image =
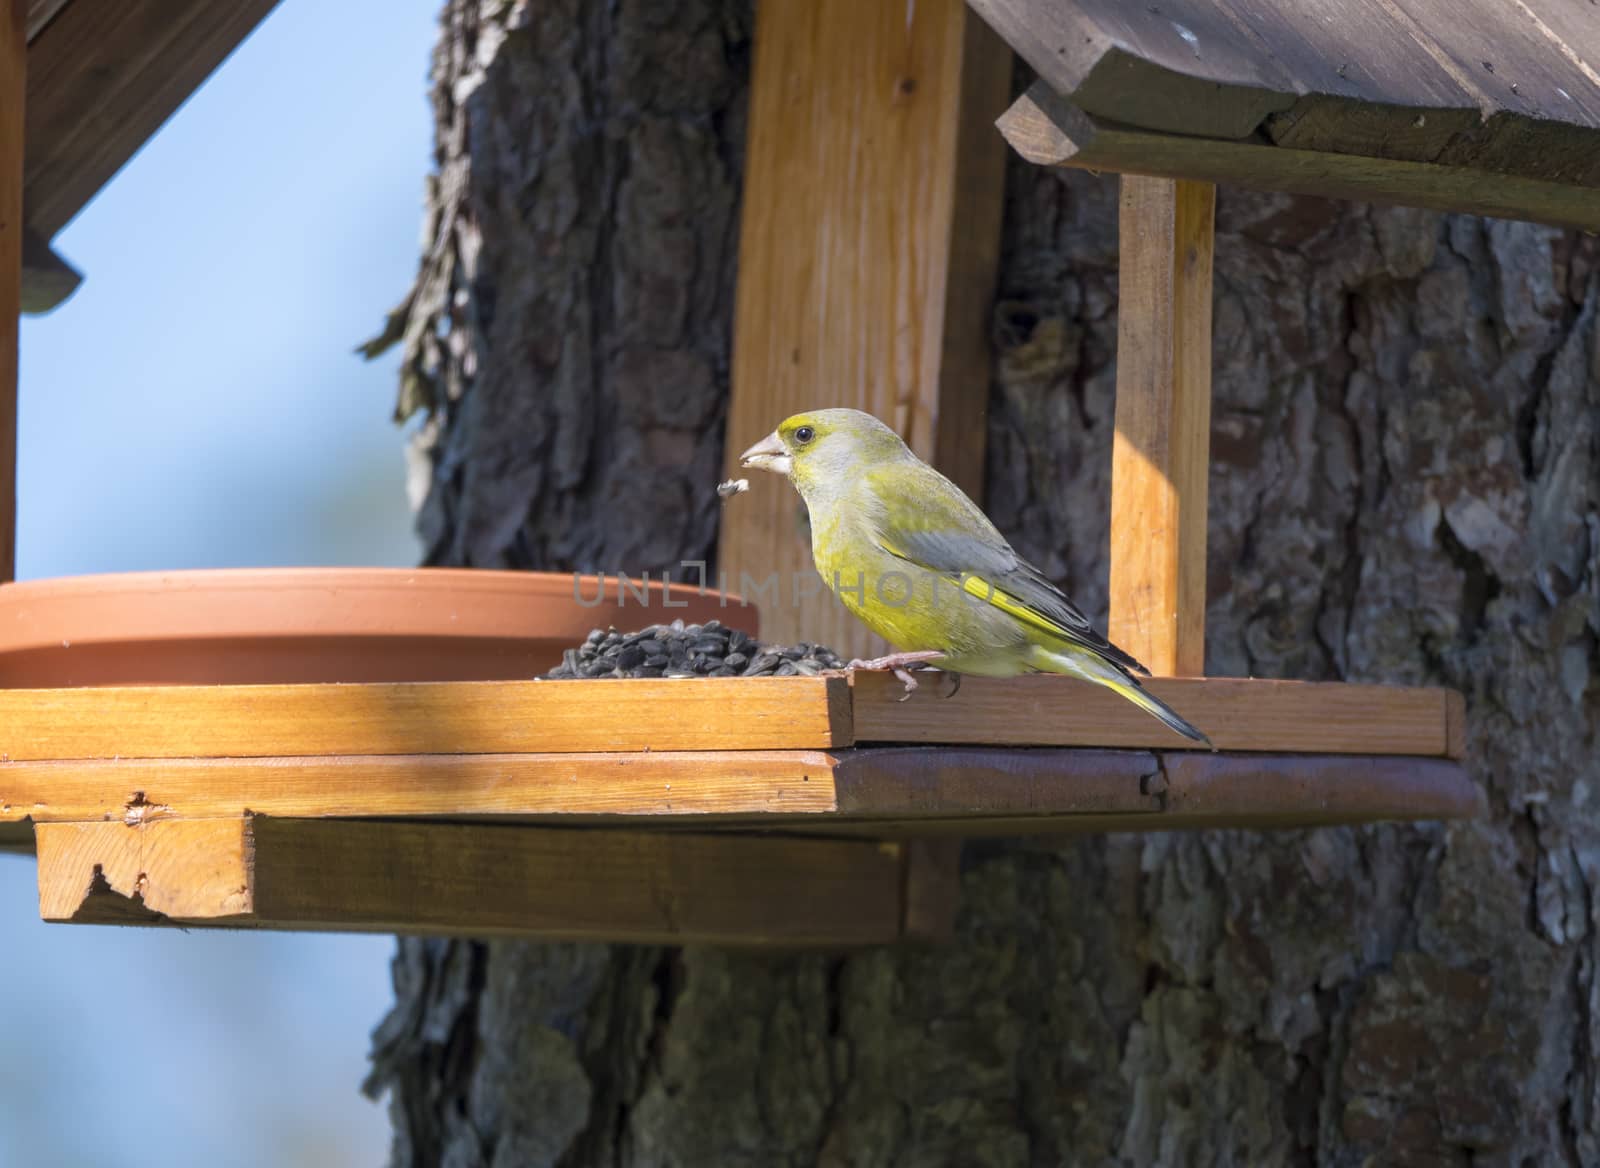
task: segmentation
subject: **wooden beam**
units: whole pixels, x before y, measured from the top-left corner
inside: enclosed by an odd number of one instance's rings
[[[953,939],[960,896],[962,843],[958,838],[909,839],[903,846],[904,879],[902,937],[907,940],[940,942]]]
[[[312,783],[388,784],[422,766],[417,783],[481,788],[494,813],[497,783],[573,784],[588,776],[607,784],[685,781],[685,770],[706,766],[706,791],[746,770],[766,784],[779,781],[766,763],[784,757],[804,774],[821,752],[857,743],[927,743],[1183,749],[1192,745],[1110,691],[1065,677],[967,678],[956,696],[941,697],[942,686],[926,683],[907,702],[893,677],[861,673],[854,678],[853,711],[842,694],[845,678],[787,678],[263,687],[167,687],[0,692],[0,819],[25,817],[36,797],[48,803],[62,794],[32,794],[14,785],[32,760],[47,768],[65,760],[119,760],[129,777],[121,801],[144,789],[155,803],[154,782],[218,760],[300,758],[293,766],[321,768]],[[1459,756],[1461,695],[1442,689],[1236,679],[1156,678],[1149,687],[1212,735],[1219,748],[1236,750]],[[585,809],[587,795],[573,794],[575,812]],[[521,797],[508,784],[505,799]],[[284,783],[303,781],[286,771]]]
[[[837,809],[833,756],[821,751],[651,752],[645,753],[477,755],[432,754],[341,757],[134,759],[0,764],[0,820],[58,821],[84,819],[142,820],[165,817],[201,818],[235,816],[251,811],[283,817],[510,817],[575,823],[649,817],[689,824],[713,818],[760,820],[769,816],[827,813]]]
[[[1145,751],[992,749],[926,746],[831,752],[654,753],[633,755],[401,756],[348,759],[321,758],[133,760],[3,764],[0,768],[0,818],[39,823],[96,820],[125,822],[236,817],[251,812],[285,818],[492,819],[579,826],[682,827],[804,825],[825,832],[833,822],[938,819],[979,820],[999,816],[1145,815],[1160,807],[1140,789],[1140,778],[1155,768],[1154,756]]]
[[[1157,677],[1146,681],[1147,687],[1207,733],[1221,750],[1342,754],[1379,754],[1460,757],[1460,741],[1450,731],[1460,712],[1461,694],[1443,689],[1245,679]],[[892,676],[859,673],[854,680],[854,721],[856,744],[899,742],[1188,749],[1195,746],[1125,700],[1103,688],[1069,678],[1040,675],[1011,679],[966,678],[954,697],[941,697],[936,685],[924,684],[905,702],[902,687]]]
[[[1255,44],[1232,29],[1221,14],[1186,13],[1186,30],[1206,47],[1202,55],[1174,26],[1175,20],[1156,4],[1106,3],[1091,4],[1084,0],[969,0],[972,6],[1049,86],[1081,107],[1135,126],[1222,138],[1241,138],[1251,134],[1270,113],[1290,107],[1296,98],[1291,81],[1271,58],[1255,52]]]
[[[363,818],[489,821],[580,828],[735,830],[793,829],[821,835],[868,830],[890,837],[959,825],[972,834],[1009,833],[1026,824],[1103,831],[1218,824],[1216,805],[1173,803],[1149,782],[1185,752],[1036,747],[884,746],[797,755],[748,753],[732,760],[707,755],[527,756],[470,759],[435,756],[334,760],[312,758],[12,763],[0,767],[0,815],[16,824],[97,821],[136,824],[177,819],[235,818],[251,812],[296,818]],[[1475,785],[1454,760],[1417,756],[1234,754],[1208,776],[1233,783],[1225,814],[1242,816],[1265,809],[1305,826],[1326,822],[1333,811],[1360,818],[1451,818],[1478,798]],[[1338,789],[1341,774],[1353,785]]]
[[[1095,120],[1037,83],[998,120],[1002,133],[1019,154],[1038,165],[1068,166],[1098,171],[1198,180],[1253,189],[1421,207],[1600,231],[1600,202],[1593,187],[1519,177],[1466,167],[1289,148],[1252,141],[1238,142],[1137,130]]]
[[[1407,26],[1408,40],[1420,45],[1478,98],[1483,117],[1482,129],[1455,138],[1437,160],[1507,174],[1600,187],[1600,42],[1600,4],[1540,3],[1550,20],[1545,22],[1525,0],[1502,4],[1457,4],[1447,0],[1389,0],[1388,5]],[[1567,25],[1572,41],[1565,40],[1557,27]],[[1563,9],[1571,11],[1567,20],[1556,16]]]
[[[146,923],[629,942],[784,947],[839,947],[892,942],[902,933],[904,869],[901,845],[863,841],[558,830],[458,824],[283,820],[257,816],[231,819],[47,824],[38,828],[40,911],[45,920],[78,923]]]
[[[910,6],[810,0],[758,5],[741,235],[727,465],[736,474],[738,454],[794,412],[827,406],[853,406],[878,415],[970,494],[981,495],[988,379],[988,315],[999,248],[1004,149],[990,122],[1009,96],[1010,51],[957,0],[933,0]],[[761,602],[764,632],[779,644],[811,639],[847,655],[870,655],[880,645],[824,590],[813,569],[802,504],[788,485],[759,475],[753,490],[726,507],[718,553],[728,586]],[[758,584],[771,580],[778,588],[776,599],[762,597]]]
[[[844,676],[785,678],[619,679],[596,681],[463,682],[228,686],[115,687],[0,691],[0,759],[409,754],[489,754],[515,752],[661,751],[820,748],[847,745],[851,740],[848,683]]]
[[[1441,758],[1348,755],[1202,754],[1126,750],[996,749],[992,747],[856,747],[830,759],[837,809],[822,811],[779,810],[723,816],[668,813],[631,816],[473,819],[465,814],[385,819],[434,827],[444,821],[542,833],[555,827],[572,840],[653,834],[802,835],[815,838],[936,838],[1242,827],[1310,827],[1365,822],[1476,818],[1486,810],[1482,791],[1460,764]],[[179,813],[153,804],[105,819],[47,819],[29,828],[42,838],[58,827],[149,827],[227,821],[248,817],[251,779],[258,779],[265,764],[253,759],[211,765],[216,788],[171,793]],[[958,856],[953,850],[906,854],[906,933],[935,936],[947,929]],[[333,803],[308,799],[273,803],[312,816]],[[69,893],[82,899],[90,866],[79,864]],[[387,806],[381,795],[367,792],[342,807]],[[217,817],[190,819],[180,812],[193,807]],[[356,819],[319,818],[334,830]],[[22,844],[21,834],[5,833],[3,840]],[[116,763],[92,763],[104,771]]]
[[[25,231],[23,244],[20,309],[24,314],[43,314],[57,307],[73,294],[82,281],[81,275],[55,253],[45,241],[32,231]]]
[[[158,129],[269,12],[277,0],[72,0],[40,26],[29,49],[26,192],[29,225],[50,240]]]
[[[1208,183],[1125,176],[1121,186],[1119,311],[1114,452],[1112,465],[1109,638],[1159,675],[1204,675],[1204,647],[1207,496],[1210,452],[1212,283],[1215,187]]]
[[[1173,752],[919,748],[855,748],[843,754],[838,777],[842,802],[853,787],[849,770],[857,766],[882,788],[919,767],[935,777],[909,781],[924,796],[916,811],[818,817],[823,823],[778,824],[779,830],[910,839],[1136,831],[1306,827],[1375,822],[1471,819],[1486,814],[1485,794],[1458,761],[1388,756],[1323,756]],[[954,880],[949,872],[929,879]],[[932,809],[942,798],[944,814]],[[979,782],[991,788],[978,796]]]
[[[1160,778],[1149,787],[1161,797],[1160,823],[1181,823],[1187,827],[1276,828],[1305,825],[1310,819],[1321,825],[1424,819],[1477,819],[1487,814],[1487,801],[1482,789],[1458,763],[1441,760],[1248,755],[1227,756],[1201,752],[1163,753]]]
[[[0,0],[0,586],[15,579],[17,484],[18,319],[21,309],[21,275],[23,258],[24,112],[27,70],[27,52],[24,20],[25,0]]]
[[[1446,164],[1522,178],[1600,187],[1600,23],[1582,0],[1548,0],[1463,4],[1450,0],[1362,0],[1331,6],[1322,0],[1165,0],[1160,4],[1109,3],[1104,0],[972,0],[975,6],[1033,66],[1042,82],[1086,114],[1130,129],[1239,142],[1265,133],[1283,145],[1338,154]]]

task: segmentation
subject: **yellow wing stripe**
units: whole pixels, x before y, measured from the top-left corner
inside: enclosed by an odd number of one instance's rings
[[[964,574],[959,578],[963,591],[975,598],[985,601],[1016,619],[1038,630],[1072,643],[1081,643],[1081,637],[1051,620],[1015,597],[1003,591],[985,578],[971,574]],[[885,540],[880,540],[878,544],[891,554],[913,563],[918,562]]]
[[[963,591],[977,599],[981,599],[1023,622],[1039,630],[1069,641],[1077,640],[1072,633],[998,588],[986,579],[973,575],[965,575],[961,582]]]

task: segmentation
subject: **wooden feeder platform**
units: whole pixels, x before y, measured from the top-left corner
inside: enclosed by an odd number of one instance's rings
[[[1463,704],[1450,690],[1244,680],[1157,678],[1149,686],[1212,733],[1219,752],[1201,751],[1112,694],[1066,678],[968,679],[952,697],[928,681],[907,702],[892,676],[111,688],[0,691],[0,840],[37,849],[42,916],[51,921],[346,930],[791,946],[872,944],[943,933],[954,909],[952,838],[1023,833],[1299,826],[1475,816],[1483,796],[1461,767]]]
[[[1194,0],[1123,6],[1091,0],[937,0],[905,10],[834,0],[757,7],[728,416],[728,457],[798,409],[852,404],[881,416],[971,495],[982,493],[989,317],[1000,245],[1006,144],[1030,162],[1120,175],[1117,397],[1111,480],[1109,637],[1160,674],[1148,686],[1212,736],[1220,751],[1202,752],[1114,695],[1066,678],[969,679],[949,698],[930,681],[907,702],[888,676],[0,690],[0,849],[37,854],[42,915],[56,921],[842,947],[941,936],[952,926],[960,836],[1292,826],[1464,818],[1484,812],[1483,794],[1461,766],[1466,734],[1461,695],[1441,689],[1203,678],[1216,182],[1600,228],[1600,27],[1589,2],[1316,4]],[[273,0],[128,0],[111,15],[89,0],[0,0],[0,490],[0,588],[14,575],[16,313],[59,304],[79,278],[50,248],[55,234],[270,8]],[[811,571],[794,499],[777,483],[724,511],[717,565],[733,579]],[[765,637],[876,655],[841,608],[820,595],[762,616]],[[1012,53],[1027,61],[1038,79],[1013,102]]]

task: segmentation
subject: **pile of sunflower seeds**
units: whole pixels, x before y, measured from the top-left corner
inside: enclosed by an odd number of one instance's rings
[[[830,650],[804,641],[794,647],[764,646],[742,631],[731,629],[714,620],[703,624],[687,624],[677,619],[670,624],[657,624],[636,632],[620,633],[615,629],[594,630],[580,647],[564,651],[562,664],[544,676],[554,679],[631,677],[770,676],[812,675],[843,668],[844,662]]]

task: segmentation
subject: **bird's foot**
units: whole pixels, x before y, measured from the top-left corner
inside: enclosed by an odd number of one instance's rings
[[[908,700],[919,684],[906,667],[925,663],[943,656],[942,651],[915,651],[892,654],[872,659],[853,659],[844,667],[847,674],[857,670],[874,671],[892,671],[905,687],[905,692],[900,701]]]

